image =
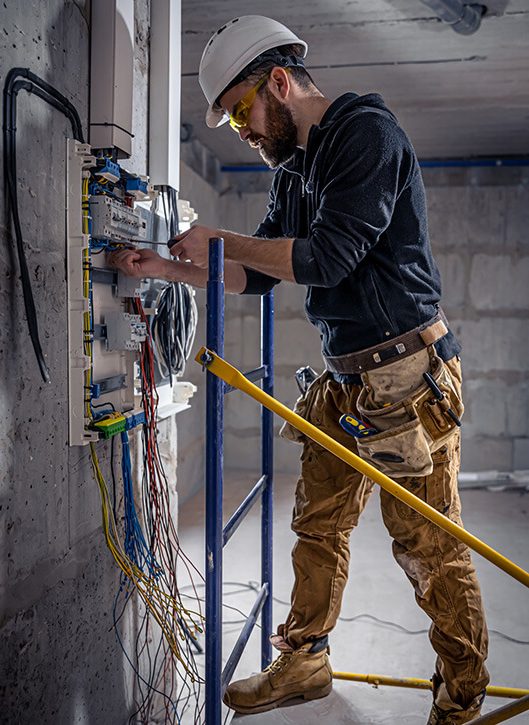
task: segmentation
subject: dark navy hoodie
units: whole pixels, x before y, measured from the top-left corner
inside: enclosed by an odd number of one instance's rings
[[[417,159],[410,140],[378,94],[359,95],[349,92],[333,102],[322,117],[320,124],[311,128],[305,151],[299,149],[291,160],[277,170],[274,176],[267,214],[254,236],[265,238],[294,238],[292,263],[296,282],[307,286],[305,309],[308,318],[319,330],[324,354],[334,356],[346,354],[384,342],[426,322],[437,313],[441,292],[440,274],[433,258],[428,234],[425,192]],[[246,268],[247,279],[246,294],[264,293],[280,280]],[[445,361],[460,351],[460,345],[450,332],[435,345]]]

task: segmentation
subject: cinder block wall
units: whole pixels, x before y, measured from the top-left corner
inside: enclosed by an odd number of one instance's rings
[[[464,392],[466,407],[463,430],[463,471],[510,471],[529,468],[529,259],[529,176],[519,170],[496,169],[474,169],[451,171],[436,169],[424,172],[427,189],[431,240],[443,278],[443,305],[453,328],[463,343]],[[289,406],[294,404],[297,394],[293,375],[298,366],[309,364],[318,370],[322,369],[318,334],[305,319],[303,309],[304,289],[283,282],[276,290],[276,396]],[[237,468],[258,467],[259,406],[241,394],[233,393],[227,399],[226,432],[226,465]],[[259,330],[259,300],[242,298],[232,308],[227,320],[229,339],[237,330],[241,345],[234,347],[233,363],[247,370],[258,364]],[[267,194],[225,196],[223,222],[227,227],[251,233],[266,209]],[[298,471],[299,448],[294,444],[278,440],[276,448],[276,470]]]

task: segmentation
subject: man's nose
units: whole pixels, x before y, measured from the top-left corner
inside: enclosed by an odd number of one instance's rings
[[[243,127],[239,129],[239,134],[241,141],[245,142],[251,134],[251,133],[247,126]]]

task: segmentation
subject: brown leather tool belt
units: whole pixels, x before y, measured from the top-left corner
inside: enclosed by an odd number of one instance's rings
[[[340,356],[324,356],[327,371],[343,374],[358,374],[384,366],[413,354],[433,344],[447,334],[448,330],[446,317],[440,309],[438,314],[426,323],[388,341],[375,346]]]

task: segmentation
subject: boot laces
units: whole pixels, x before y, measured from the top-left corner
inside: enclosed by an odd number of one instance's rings
[[[265,670],[266,672],[279,673],[289,662],[291,657],[291,653],[281,653]]]

